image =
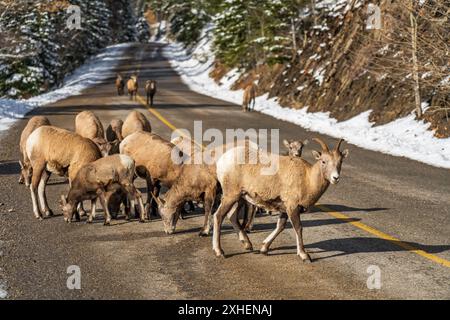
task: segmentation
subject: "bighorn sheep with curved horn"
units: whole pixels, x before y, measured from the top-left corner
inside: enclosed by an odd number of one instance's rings
[[[227,214],[246,249],[252,250],[252,245],[247,235],[238,223],[236,211],[239,200],[243,198],[252,204],[270,211],[281,212],[275,229],[264,241],[260,252],[266,255],[272,242],[284,230],[288,217],[291,222],[296,233],[297,241],[297,253],[303,261],[311,261],[309,254],[304,250],[300,214],[315,204],[327,189],[330,183],[335,185],[339,182],[341,167],[343,159],[348,156],[348,150],[340,151],[340,146],[343,140],[339,140],[334,150],[330,151],[327,145],[319,138],[313,139],[322,146],[322,152],[312,151],[313,155],[317,161],[312,165],[303,159],[277,155],[267,153],[249,144],[231,149],[220,158],[217,163],[217,176],[222,187],[223,195],[221,204],[215,214],[214,220],[213,249],[218,257],[225,255],[220,244],[220,230],[224,218]],[[237,164],[235,159],[243,159],[260,156],[269,157],[273,161],[278,161],[278,170],[271,175],[264,175],[262,170],[266,165],[249,161],[244,164]]]

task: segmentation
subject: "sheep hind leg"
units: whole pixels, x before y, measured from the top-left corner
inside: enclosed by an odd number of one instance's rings
[[[222,201],[219,207],[214,215],[213,241],[213,249],[216,256],[220,257],[224,257],[224,252],[221,247],[220,240],[221,228],[225,215],[231,210],[236,210],[238,203],[238,198],[232,197],[223,197]]]
[[[42,173],[40,181],[38,187],[38,195],[41,207],[41,211],[44,212],[44,217],[49,217],[53,216],[53,212],[52,211],[49,207],[45,191],[47,183],[50,177],[51,173],[44,169]]]
[[[212,210],[215,198],[215,191],[214,194],[205,194],[204,205],[204,224],[202,229],[199,233],[199,236],[209,236],[211,227],[211,224]]]
[[[37,190],[38,192],[38,186],[41,180],[41,178],[42,174],[45,169],[45,163],[38,163],[34,165],[34,166],[32,178],[30,186],[30,190],[33,208],[33,212],[36,219],[43,220],[42,215],[39,208]]]
[[[272,243],[275,239],[285,228],[287,220],[287,214],[285,213],[281,213],[278,219],[276,229],[263,241],[263,245],[260,251],[263,254],[267,254]]]

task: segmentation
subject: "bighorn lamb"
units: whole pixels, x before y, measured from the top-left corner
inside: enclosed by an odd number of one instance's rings
[[[149,120],[142,113],[138,111],[135,110],[130,112],[122,126],[122,137],[125,138],[130,135],[136,132],[141,131],[151,132],[152,130]]]
[[[166,234],[172,234],[175,230],[180,211],[181,212],[186,201],[204,201],[204,207],[205,217],[203,227],[199,234],[201,236],[207,236],[210,232],[210,221],[218,184],[215,173],[214,167],[202,164],[186,164],[182,166],[179,177],[165,195],[163,200],[156,199],[159,203],[159,211],[163,221]]]
[[[105,138],[104,129],[102,124],[98,117],[94,113],[90,111],[83,111],[78,114],[75,119],[75,129],[76,133],[85,138],[92,140],[99,148],[103,156],[109,155],[113,146],[119,144],[119,140],[109,143]]]
[[[125,190],[131,201],[131,207],[134,208],[134,201],[138,201],[140,212],[140,221],[144,223],[144,206],[140,194],[133,185],[133,181],[135,172],[135,162],[131,157],[124,155],[114,155],[99,159],[94,162],[86,164],[80,169],[72,183],[67,197],[62,196],[63,212],[65,221],[70,223],[79,203],[85,200],[94,200],[93,204],[94,206],[88,219],[88,222],[92,222],[95,214],[95,198],[99,198],[105,214],[105,225],[109,225],[111,221],[111,216],[108,205],[109,200],[106,196],[106,192],[109,186],[113,186],[114,184],[118,184]],[[112,196],[112,191],[108,196]]]
[[[32,167],[32,176],[30,188],[34,214],[36,218],[42,219],[42,215],[37,202],[37,194],[39,197],[41,208],[46,216],[51,216],[52,212],[48,205],[45,192],[46,184],[52,172],[61,175],[68,174],[70,184],[74,179],[81,167],[102,157],[96,144],[90,140],[70,131],[52,126],[42,126],[34,131],[27,140],[26,145],[26,153]]]
[[[222,201],[214,216],[213,249],[218,257],[225,255],[220,244],[220,230],[224,218],[227,214],[246,249],[252,250],[252,245],[247,235],[239,225],[236,212],[238,201],[242,198],[251,203],[267,210],[281,212],[276,228],[264,241],[260,252],[266,254],[272,242],[284,228],[288,217],[291,222],[296,233],[297,241],[297,253],[303,261],[311,261],[310,257],[304,249],[300,214],[316,203],[328,187],[330,183],[335,184],[339,183],[342,161],[348,154],[348,150],[340,151],[340,146],[343,140],[339,140],[334,150],[330,151],[325,143],[321,139],[315,139],[322,147],[322,152],[312,151],[313,155],[317,161],[312,165],[303,159],[276,155],[267,153],[250,145],[237,147],[225,153],[217,162],[217,175],[222,187],[223,194]],[[278,169],[273,175],[264,175],[261,170],[265,165],[261,163],[253,164],[248,163],[244,164],[237,164],[235,160],[247,156],[261,156],[262,152],[273,161],[278,161]]]
[[[124,94],[125,81],[124,80],[121,74],[117,74],[117,77],[115,83],[118,95],[121,96]]]
[[[300,140],[288,140],[284,139],[283,142],[284,146],[289,150],[283,155],[287,155],[291,157],[295,157],[299,158],[301,157],[304,146],[310,142],[307,140],[302,141]],[[250,204],[246,203],[247,207],[244,212],[244,219],[243,224],[246,232],[251,232],[253,229],[253,224],[255,216],[260,209]],[[269,212],[270,216],[273,213]],[[239,208],[238,211],[239,213]]]
[[[138,131],[126,137],[120,145],[120,153],[125,154],[133,158],[136,164],[136,172],[138,176],[145,179],[147,183],[147,200],[146,211],[156,215],[158,208],[155,198],[159,196],[161,184],[170,188],[179,177],[183,163],[183,154],[176,146],[157,135],[148,132]],[[175,157],[179,157],[179,161],[174,161]]]
[[[157,91],[156,83],[157,82],[153,80],[150,80],[146,81],[145,89],[147,98],[147,105],[152,106],[153,106],[154,97]]]
[[[21,168],[21,172],[19,180],[20,185],[24,183],[29,188],[32,172],[30,162],[26,153],[26,142],[31,133],[38,128],[44,126],[50,126],[50,121],[46,117],[42,116],[33,116],[28,122],[21,134],[19,146],[22,159],[19,162]]]
[[[127,82],[127,87],[128,93],[130,97],[130,100],[133,100],[133,95],[136,101],[137,97],[138,89],[138,79],[136,75],[132,75],[128,81]]]
[[[254,109],[256,101],[256,97],[257,87],[253,82],[245,88],[242,107],[244,112],[248,111],[252,111],[252,109]]]

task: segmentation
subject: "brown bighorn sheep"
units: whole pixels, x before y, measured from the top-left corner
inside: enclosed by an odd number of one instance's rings
[[[62,200],[64,219],[66,222],[70,223],[79,203],[85,200],[93,200],[93,208],[87,222],[92,222],[95,214],[95,198],[99,198],[105,214],[105,225],[109,225],[111,221],[111,215],[109,211],[108,202],[106,195],[108,187],[118,183],[128,195],[132,202],[131,208],[134,208],[134,201],[138,202],[140,210],[140,221],[144,223],[144,206],[140,194],[133,185],[133,181],[135,172],[135,162],[131,157],[124,155],[114,155],[98,159],[91,163],[85,164],[78,172],[72,183],[67,197],[62,196]],[[110,191],[109,196],[113,195]]]
[[[114,145],[118,145],[119,141],[117,140],[110,143],[105,138],[104,129],[102,124],[98,117],[94,113],[90,111],[83,111],[78,114],[75,119],[75,129],[76,133],[85,138],[92,140],[99,148],[103,156],[109,155]]]
[[[245,88],[243,98],[243,102],[242,107],[244,112],[251,111],[254,109],[256,101],[256,96],[257,88],[256,84],[252,82],[252,83]]]
[[[183,154],[176,146],[157,135],[148,132],[138,131],[126,137],[120,145],[120,153],[125,154],[133,158],[136,164],[136,172],[138,176],[145,179],[147,183],[147,202],[146,209],[147,213],[156,214],[158,209],[157,204],[154,198],[158,197],[160,192],[161,184],[170,188],[179,177],[183,163]],[[177,156],[179,161],[175,161]]]
[[[216,196],[218,182],[216,178],[214,167],[208,165],[186,164],[182,167],[179,177],[169,190],[165,195],[163,200],[157,200],[159,205],[159,211],[163,221],[165,232],[171,235],[175,230],[180,211],[182,210],[186,201],[204,201],[204,208],[205,218],[203,227],[199,234],[201,236],[207,236],[210,232],[210,219],[212,214],[212,210]]]
[[[272,242],[284,228],[288,217],[291,222],[296,233],[297,241],[297,253],[303,261],[311,261],[310,257],[304,249],[300,214],[316,203],[327,189],[330,183],[335,184],[339,183],[342,161],[348,154],[348,150],[340,151],[340,146],[343,140],[339,140],[334,150],[330,151],[325,143],[321,139],[315,139],[322,147],[322,152],[312,151],[317,162],[312,165],[303,159],[270,154],[250,145],[243,147],[237,147],[225,153],[217,162],[217,175],[222,187],[223,197],[220,205],[214,216],[213,249],[218,257],[225,255],[220,244],[220,230],[224,218],[227,214],[246,249],[252,250],[252,245],[247,235],[239,225],[236,212],[239,200],[243,198],[250,203],[271,211],[281,212],[276,228],[264,241],[260,252],[266,255]],[[237,164],[235,159],[245,159],[246,156],[250,157],[259,156],[268,157],[273,161],[277,161],[278,170],[272,174],[265,174],[260,170],[265,167],[262,163],[252,164],[248,162],[244,164]]]
[[[68,174],[69,180],[69,185],[73,181],[80,168],[89,163],[101,158],[101,154],[96,144],[90,140],[67,130],[51,126],[42,126],[34,131],[27,140],[26,145],[26,152],[32,167],[32,178],[30,188],[34,214],[36,218],[42,219],[42,215],[38,205],[37,194],[38,194],[42,210],[46,216],[51,216],[52,212],[48,205],[45,192],[46,184],[52,172],[61,175]]]
[[[117,78],[116,79],[115,84],[117,91],[118,95],[121,96],[124,94],[125,82],[121,74],[117,74]]]
[[[284,139],[283,142],[284,146],[289,150],[283,155],[287,155],[291,157],[295,157],[299,158],[301,157],[304,146],[310,142],[307,140],[302,141],[300,140],[288,140]],[[250,204],[246,203],[247,207],[244,212],[244,219],[243,224],[246,232],[251,232],[253,229],[253,224],[255,216],[260,209]],[[272,214],[270,211],[269,213],[271,216]],[[239,213],[239,208],[238,211]]]
[[[119,153],[119,147],[120,143],[123,139],[122,133],[123,121],[119,119],[114,119],[109,123],[111,124],[107,127],[106,134],[106,139],[111,146],[109,153],[110,155]]]
[[[110,123],[106,130],[106,138],[108,142],[120,141],[120,143],[123,139],[122,133],[123,121],[119,119],[112,119]]]
[[[141,131],[151,132],[152,130],[149,120],[142,113],[138,111],[135,110],[130,112],[122,126],[122,137],[125,138],[130,135],[136,132]]]
[[[38,128],[42,126],[46,126],[50,125],[50,121],[46,117],[42,116],[33,116],[28,122],[21,134],[19,146],[22,159],[19,162],[21,168],[21,172],[19,180],[19,184],[24,184],[29,188],[32,173],[31,168],[30,162],[26,153],[26,142],[31,133]]]
[[[128,93],[130,97],[130,100],[133,100],[133,95],[134,97],[134,99],[137,100],[137,95],[139,86],[138,85],[138,78],[136,75],[132,75],[128,81],[127,82],[127,87]]]
[[[156,85],[157,85],[156,81],[152,80],[147,80],[149,81],[146,81],[145,89],[147,98],[147,105],[152,106],[153,106],[154,97],[157,91],[157,89]]]

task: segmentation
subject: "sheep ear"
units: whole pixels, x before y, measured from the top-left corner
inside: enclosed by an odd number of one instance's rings
[[[290,142],[288,140],[284,139],[283,142],[284,146],[289,149],[290,147]]]
[[[344,157],[342,158],[347,158],[349,154],[349,150],[347,149],[345,149],[345,150],[341,152],[341,155]]]
[[[321,153],[315,150],[312,150],[312,154],[315,159],[318,160],[320,159],[321,155]]]

